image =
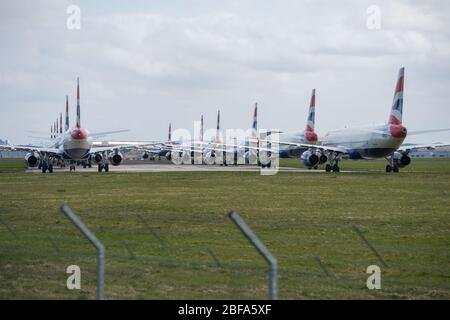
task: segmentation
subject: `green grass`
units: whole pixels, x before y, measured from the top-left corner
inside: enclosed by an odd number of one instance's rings
[[[6,173],[23,172],[26,168],[26,164],[25,160],[21,159],[9,158],[0,158],[0,173]]]
[[[265,299],[267,295],[267,267],[262,259],[227,217],[229,209],[237,210],[279,261],[279,298],[284,299],[336,298],[341,299],[450,299],[450,161],[445,159],[413,159],[412,165],[398,174],[385,174],[383,161],[342,162],[342,170],[370,170],[369,173],[280,173],[274,176],[262,176],[257,173],[217,172],[123,173],[100,174],[96,173],[32,174],[23,173],[23,161],[0,160],[0,299],[95,299],[95,251],[58,210],[61,203],[67,203],[94,232],[106,247],[105,297],[109,299],[176,299],[181,298],[204,299]],[[82,290],[69,291],[66,287],[66,266],[78,264],[82,271]],[[380,265],[382,272],[382,290],[367,290],[365,269],[372,264]],[[385,268],[353,230],[351,225],[357,225],[389,265]],[[317,261],[318,256],[331,275],[326,275]],[[299,161],[288,161],[281,164],[292,166]],[[141,223],[140,216],[146,220],[147,224]],[[209,252],[217,256],[218,264]]]

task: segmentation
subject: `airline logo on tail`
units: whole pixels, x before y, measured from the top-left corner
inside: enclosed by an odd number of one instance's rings
[[[204,133],[204,128],[203,115],[201,115],[200,134],[200,139],[198,140],[203,141]]]
[[[257,111],[258,105],[256,102],[255,104],[253,116],[252,130],[251,134],[251,138],[257,139]]]
[[[171,142],[171,123],[169,123],[168,136],[168,141]]]
[[[217,143],[221,142],[220,139],[220,110],[218,110],[217,118],[216,131],[215,142]]]
[[[312,91],[309,108],[305,133],[306,140],[309,142],[316,142],[318,139],[317,135],[314,131],[315,127],[315,112],[316,96],[316,92],[314,88]]]
[[[72,131],[71,135],[73,139],[78,140],[85,140],[87,137],[87,133],[85,129],[81,128],[80,117],[80,95],[79,82],[79,78],[77,78],[77,115],[76,128]]]
[[[313,89],[312,92],[309,109],[308,116],[307,120],[306,131],[314,132],[315,122],[315,102],[316,98],[315,93],[315,89]]]
[[[389,124],[391,124],[398,125],[402,123],[403,103],[404,80],[404,68],[401,68],[399,71],[397,82],[394,94],[393,102],[391,111],[389,119]]]
[[[407,134],[407,130],[402,124],[403,103],[404,81],[404,67],[400,68],[398,76],[394,94],[393,102],[389,119],[390,129],[391,135],[396,138],[405,138]]]

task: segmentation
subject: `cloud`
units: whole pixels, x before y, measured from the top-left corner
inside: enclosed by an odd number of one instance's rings
[[[213,5],[194,0],[169,6],[138,1],[134,3],[99,2],[95,8],[92,3],[80,1],[82,19],[81,30],[67,30],[66,25],[68,1],[36,1],[31,5],[23,0],[0,4],[0,39],[3,45],[0,54],[0,137],[7,137],[14,141],[27,142],[26,129],[44,130],[63,107],[65,95],[69,94],[74,105],[74,84],[77,76],[81,76],[83,120],[93,131],[132,128],[129,138],[152,139],[165,138],[167,122],[172,121],[175,127],[192,127],[192,122],[203,113],[212,127],[217,108],[223,108],[224,126],[247,128],[251,122],[251,108],[255,101],[260,102],[260,124],[266,127],[293,130],[303,128],[310,91],[315,86],[318,90],[318,128],[321,132],[345,125],[384,121],[388,112],[397,69],[404,64],[407,71],[405,117],[413,127],[448,126],[448,92],[450,64],[449,5],[434,0],[419,4],[411,1],[378,1],[381,12],[381,30],[370,30],[366,28],[367,8],[373,2],[350,0],[337,2],[320,1],[265,3],[258,1],[226,1]],[[429,105],[432,123],[424,121],[424,104]]]

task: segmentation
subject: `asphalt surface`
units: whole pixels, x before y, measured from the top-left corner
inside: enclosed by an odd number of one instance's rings
[[[176,165],[169,162],[150,161],[128,161],[119,166],[109,166],[111,173],[118,172],[263,172],[269,174],[273,174],[277,172],[306,172],[315,173],[324,172],[324,170],[311,170],[303,168],[282,167],[278,168],[262,169],[254,165],[223,166],[217,165]],[[98,172],[97,165],[93,165],[92,168],[87,168],[85,169],[81,166],[77,166],[75,172],[79,172],[83,173],[88,172]],[[54,173],[69,172],[69,168],[68,166],[64,168],[54,167]],[[41,173],[41,170],[37,168],[29,168],[26,172],[33,173]],[[355,172],[353,171],[340,171],[343,172]]]

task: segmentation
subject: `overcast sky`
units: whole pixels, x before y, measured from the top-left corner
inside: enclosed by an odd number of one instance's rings
[[[281,0],[277,1],[241,0],[203,1],[199,0],[143,1],[43,1],[2,0],[0,7],[0,138],[7,138],[14,143],[30,142],[28,130],[48,132],[51,124],[65,107],[65,94],[69,95],[72,125],[74,120],[76,101],[76,77],[80,76],[81,92],[82,124],[92,132],[121,129],[132,129],[130,133],[120,134],[115,138],[153,140],[166,138],[168,122],[175,128],[193,128],[193,122],[204,113],[206,127],[214,127],[217,109],[221,110],[223,128],[245,128],[251,126],[253,104],[259,102],[259,127],[287,130],[304,129],[311,88],[317,88],[316,127],[319,134],[340,127],[384,122],[388,119],[398,68],[405,66],[405,95],[403,120],[409,130],[450,127],[450,1],[390,1],[366,0],[320,1]],[[77,4],[81,10],[81,29],[67,29],[67,6]],[[450,141],[450,133],[413,137],[415,142]],[[380,9],[380,29],[375,28],[373,10],[366,11],[373,4]]]

